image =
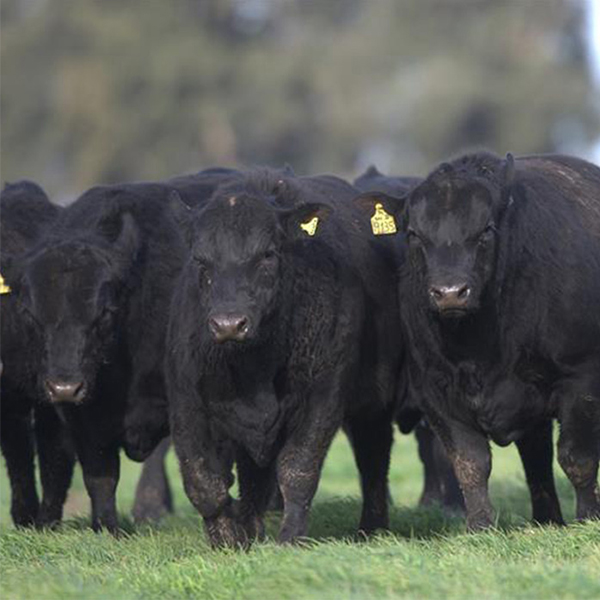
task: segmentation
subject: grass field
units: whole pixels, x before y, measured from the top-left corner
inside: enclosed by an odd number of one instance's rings
[[[360,510],[357,476],[347,442],[341,435],[336,441],[329,456],[311,516],[310,540],[299,547],[279,547],[272,541],[257,545],[250,552],[209,551],[197,517],[181,488],[175,457],[170,453],[169,464],[175,496],[176,513],[157,526],[133,529],[129,517],[139,466],[124,460],[118,500],[124,528],[133,533],[118,540],[107,534],[93,534],[87,527],[88,501],[78,472],[68,501],[66,523],[56,532],[16,531],[10,523],[8,485],[4,470],[0,479],[0,598],[5,599],[146,599],[197,598],[202,600],[238,598],[263,600],[345,598],[600,598],[600,523],[573,524],[566,528],[529,526],[529,502],[523,476],[515,450],[494,448],[494,470],[491,485],[493,500],[499,511],[498,529],[485,533],[465,534],[462,519],[445,519],[438,510],[415,508],[421,489],[421,469],[412,437],[397,436],[390,479],[395,503],[392,513],[392,532],[366,542],[353,537]],[[570,486],[557,468],[559,490],[566,518],[572,522],[574,501]],[[267,528],[272,538],[277,529],[278,516],[270,515]]]

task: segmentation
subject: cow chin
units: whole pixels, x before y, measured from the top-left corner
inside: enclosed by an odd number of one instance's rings
[[[452,308],[448,309],[435,309],[439,317],[444,320],[457,321],[465,318],[473,312],[466,308]]]

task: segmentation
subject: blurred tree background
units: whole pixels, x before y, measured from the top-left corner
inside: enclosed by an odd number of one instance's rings
[[[1,179],[35,178],[58,200],[70,199],[94,183],[138,179],[157,179],[214,165],[290,164],[300,173],[332,172],[352,176],[372,162],[394,174],[424,174],[440,160],[474,145],[518,153],[559,151],[582,152],[600,133],[600,120],[584,37],[587,3],[579,0],[1,0]]]

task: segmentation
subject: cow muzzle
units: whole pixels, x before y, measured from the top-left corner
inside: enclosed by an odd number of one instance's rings
[[[44,387],[48,398],[51,403],[70,403],[79,404],[85,399],[87,388],[84,381],[70,381],[54,379],[47,379],[44,383]]]
[[[435,306],[443,316],[458,317],[466,313],[469,307],[469,301],[472,294],[472,288],[466,283],[459,283],[450,285],[430,286],[429,290],[429,294]]]
[[[229,313],[225,314],[214,314],[208,318],[208,328],[215,342],[220,343],[228,341],[233,341],[242,342],[248,337],[250,330],[250,320],[248,316],[240,313]]]

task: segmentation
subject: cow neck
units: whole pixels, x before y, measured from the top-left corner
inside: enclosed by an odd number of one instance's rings
[[[487,367],[497,364],[499,360],[498,319],[490,294],[486,293],[482,298],[481,306],[475,313],[461,319],[441,319],[437,318],[439,335],[444,354],[453,363],[471,362]]]

